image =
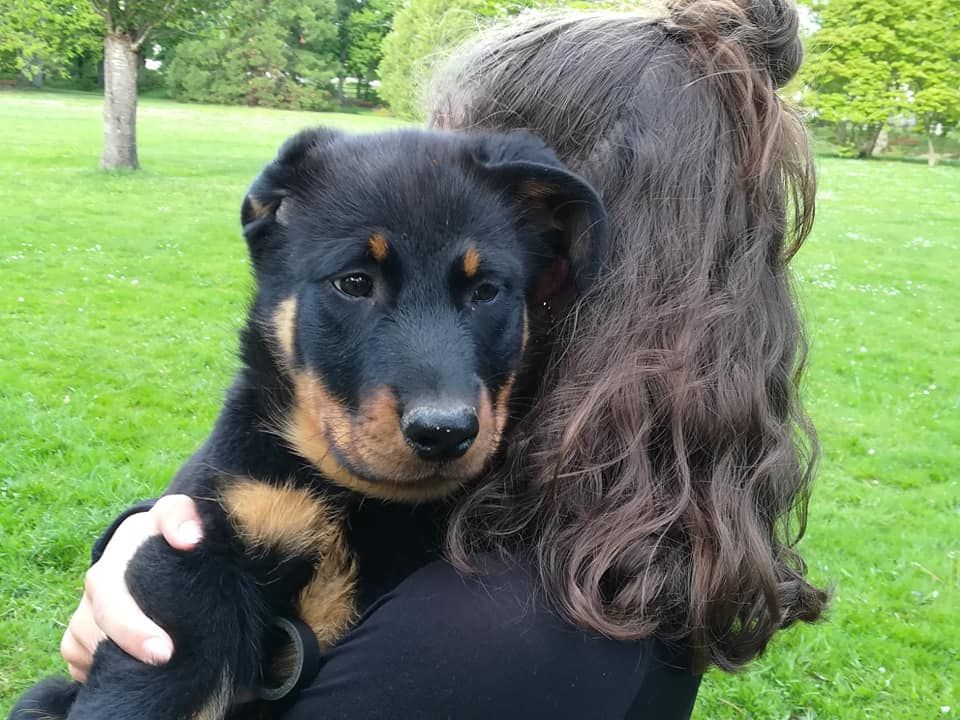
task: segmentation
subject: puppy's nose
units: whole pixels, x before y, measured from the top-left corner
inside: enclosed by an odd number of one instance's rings
[[[479,423],[475,408],[464,406],[445,407],[427,406],[416,406],[406,411],[401,418],[401,428],[406,441],[422,459],[433,461],[453,460],[464,455],[474,441],[479,431]]]

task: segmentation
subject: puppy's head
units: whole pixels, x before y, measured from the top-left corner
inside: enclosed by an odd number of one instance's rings
[[[291,406],[284,411],[282,433],[292,448],[335,483],[379,498],[413,500],[439,497],[480,474],[497,449],[507,422],[509,401],[528,345],[531,308],[557,287],[584,288],[596,274],[606,236],[605,212],[592,188],[571,172],[538,140],[527,134],[469,136],[414,131],[351,137],[320,129],[305,131],[288,141],[251,187],[242,207],[242,221],[258,282],[253,325],[268,339],[277,372],[284,374],[293,388]]]

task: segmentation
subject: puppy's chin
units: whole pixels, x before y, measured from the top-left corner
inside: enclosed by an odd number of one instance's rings
[[[408,502],[422,502],[442,499],[450,496],[457,492],[465,481],[455,478],[434,477],[424,478],[411,482],[394,480],[357,478],[363,483],[363,487],[355,487],[351,488],[369,496],[385,500],[392,500]]]
[[[477,463],[478,458],[464,458],[448,462],[437,463],[420,460],[412,452],[406,462],[383,468],[372,467],[361,458],[351,457],[349,450],[337,447],[332,441],[328,446],[344,473],[332,478],[337,484],[373,497],[390,500],[420,501],[441,499],[453,494],[464,485],[479,477],[486,462]]]
[[[474,478],[443,474],[438,472],[421,474],[413,477],[395,475],[378,475],[371,472],[361,472],[345,469],[341,472],[329,478],[338,485],[370,497],[386,500],[413,502],[438,500],[452,495],[465,483]]]

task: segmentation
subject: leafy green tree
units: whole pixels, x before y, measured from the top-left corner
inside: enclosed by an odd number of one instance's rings
[[[422,84],[434,64],[447,52],[494,18],[513,14],[534,4],[533,0],[521,0],[517,2],[497,2],[493,0],[410,0],[395,16],[392,29],[383,42],[383,55],[379,69],[381,83],[380,94],[396,114],[409,118],[419,118],[423,112],[421,100]]]
[[[167,71],[168,88],[174,97],[181,100],[303,109],[324,109],[331,104],[331,82],[335,76],[337,64],[331,48],[337,33],[335,0],[231,0],[222,15],[221,24],[209,37],[181,42],[175,49]]]
[[[85,0],[5,0],[0,9],[0,71],[19,74],[39,86],[45,77],[64,77],[76,61],[98,50],[102,43],[102,23],[90,4]]]
[[[960,126],[960,6],[957,2],[940,0],[939,2],[914,2],[913,15],[898,27],[899,34],[910,38],[910,42],[903,47],[897,70],[908,95],[907,105],[917,121],[917,129],[925,134],[928,142],[928,160],[931,165],[935,165],[938,157],[935,151],[934,138]]]
[[[336,0],[336,26],[337,30],[334,42],[335,51],[338,63],[337,74],[337,102],[342,105],[345,101],[344,87],[347,74],[347,65],[349,42],[349,22],[351,15],[361,7],[365,0]]]
[[[812,107],[823,120],[836,123],[840,142],[856,147],[861,155],[870,155],[881,129],[893,118],[914,119],[932,141],[933,133],[938,129],[945,131],[960,122],[960,8],[954,0],[899,0],[894,3],[884,0],[811,0],[819,28],[810,38],[808,59],[800,78],[809,89],[803,102]]]
[[[473,33],[499,19],[505,18],[531,8],[554,9],[560,7],[583,9],[605,9],[628,10],[643,6],[642,0],[409,0],[395,14],[392,30],[382,43],[383,56],[379,68],[381,82],[380,95],[399,116],[418,119],[422,114],[422,86],[436,63]]]
[[[348,77],[356,77],[358,97],[376,75],[376,67],[380,60],[382,40],[390,30],[394,14],[405,0],[336,0],[337,11],[335,51],[339,64],[337,76],[337,97],[340,104],[345,104],[345,82]]]
[[[401,4],[401,0],[366,0],[362,5],[351,13],[347,20],[347,43],[345,71],[357,79],[357,97],[369,92],[370,82],[378,77],[377,70],[382,58],[384,39],[391,30],[394,16]]]

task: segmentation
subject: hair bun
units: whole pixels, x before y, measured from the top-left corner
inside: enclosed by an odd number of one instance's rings
[[[767,70],[776,87],[782,87],[794,77],[803,60],[803,47],[799,35],[799,17],[794,0],[668,0],[667,5],[672,23],[680,30],[707,36],[718,35],[739,43],[757,63]]]

